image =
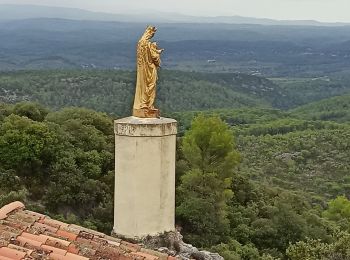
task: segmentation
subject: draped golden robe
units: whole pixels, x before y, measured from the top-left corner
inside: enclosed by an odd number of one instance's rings
[[[160,56],[162,50],[158,49],[157,44],[149,40],[154,36],[157,28],[149,26],[141,38],[138,43],[137,50],[137,79],[136,90],[133,108],[133,115],[139,117],[159,117],[159,112],[154,106],[156,95],[156,87],[158,76],[158,69],[161,63]]]

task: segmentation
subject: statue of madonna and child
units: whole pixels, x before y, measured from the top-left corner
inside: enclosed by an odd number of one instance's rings
[[[164,50],[158,47],[156,42],[151,42],[151,40],[154,36],[157,30],[157,28],[153,26],[148,26],[139,41],[137,47],[137,79],[135,96],[133,108],[133,116],[143,118],[160,118],[160,111],[154,106],[156,97],[156,88],[158,77],[158,70],[161,64],[161,55]]]

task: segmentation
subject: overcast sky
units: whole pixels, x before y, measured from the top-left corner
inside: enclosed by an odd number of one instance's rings
[[[304,19],[332,22],[350,22],[350,0],[145,0],[147,1],[139,0],[0,0],[0,3],[21,4],[31,4],[56,6],[73,7],[95,11],[110,12],[116,13],[125,12],[136,12],[142,10],[152,10],[170,12],[175,12],[192,15],[218,16],[219,15],[236,15],[253,17],[270,18],[287,20],[291,19],[296,20]]]

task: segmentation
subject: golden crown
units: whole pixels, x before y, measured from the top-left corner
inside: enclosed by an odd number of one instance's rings
[[[157,31],[157,28],[153,26],[149,25],[146,30],[151,32],[154,33]]]

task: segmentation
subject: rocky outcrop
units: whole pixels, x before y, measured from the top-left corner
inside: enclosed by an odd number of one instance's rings
[[[169,232],[155,236],[143,238],[141,242],[145,247],[173,256],[177,259],[188,260],[192,259],[201,260],[225,260],[219,254],[206,251],[202,251],[195,247],[190,244],[183,242],[183,236],[177,231],[173,232]]]

